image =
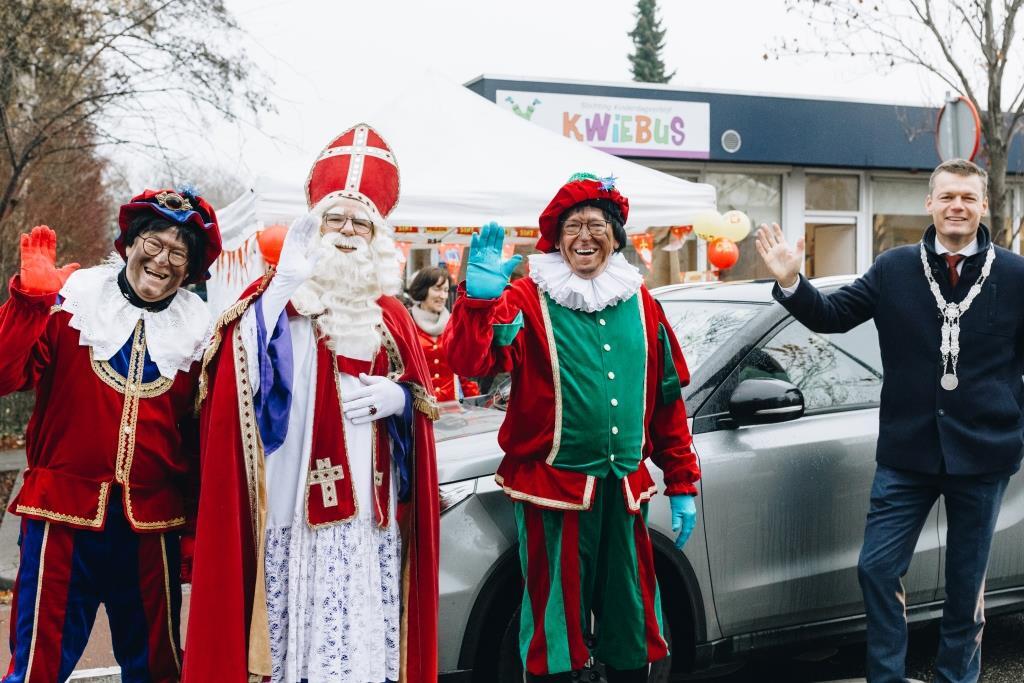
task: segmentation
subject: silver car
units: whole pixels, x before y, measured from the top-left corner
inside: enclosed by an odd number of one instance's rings
[[[653,665],[651,681],[669,681],[742,659],[747,653],[775,647],[861,637],[865,622],[856,568],[873,474],[882,373],[876,330],[870,321],[844,334],[814,334],[770,298],[771,282],[668,286],[655,291],[683,348],[692,377],[684,395],[701,469],[698,524],[683,552],[674,549],[667,498],[657,495],[651,502],[649,519],[672,656]],[[521,682],[516,634],[521,587],[512,505],[492,479],[501,457],[495,434],[505,415],[499,409],[451,405],[436,424],[441,488],[440,665],[443,681]],[[1024,489],[1017,476],[1011,480],[997,525],[987,584],[986,605],[988,614],[1024,610]],[[911,622],[939,619],[944,585],[945,508],[940,499],[924,527],[905,581]],[[826,292],[851,281],[851,276],[816,279],[816,285]],[[603,680],[599,665],[583,679]]]

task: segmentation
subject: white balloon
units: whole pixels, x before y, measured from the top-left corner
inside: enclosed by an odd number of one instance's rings
[[[723,224],[723,228],[719,235],[727,238],[734,242],[739,242],[748,236],[751,230],[751,221],[747,215],[741,211],[737,210],[731,210],[722,215]]]
[[[700,212],[693,217],[693,230],[696,235],[702,239],[709,241],[723,235],[722,231],[725,227],[724,219],[717,211],[710,210]]]

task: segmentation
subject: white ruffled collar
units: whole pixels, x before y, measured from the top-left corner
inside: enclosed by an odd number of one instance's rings
[[[561,253],[556,251],[549,253],[529,255],[530,276],[540,290],[547,293],[556,303],[575,310],[595,312],[630,298],[638,292],[643,282],[643,277],[637,268],[629,263],[621,253],[611,255],[603,272],[593,279],[584,279],[572,272]]]
[[[95,360],[107,361],[121,349],[132,333],[139,319],[144,320],[147,350],[152,361],[157,365],[162,376],[172,380],[178,371],[187,372],[192,363],[201,358],[210,330],[210,312],[200,296],[180,288],[170,305],[162,311],[147,311],[132,305],[121,293],[116,279],[124,263],[110,260],[100,266],[76,271],[67,280],[60,292],[63,299],[61,308],[71,314],[69,325],[80,332],[80,345],[91,347]]]
[[[419,328],[431,336],[436,337],[440,336],[447,324],[450,315],[449,311],[444,307],[439,314],[425,310],[417,303],[412,306],[410,311],[414,320]]]

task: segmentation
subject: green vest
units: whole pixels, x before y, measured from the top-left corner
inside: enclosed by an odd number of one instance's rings
[[[637,469],[641,456],[644,434],[644,402],[646,391],[647,347],[639,295],[594,313],[573,310],[556,303],[544,292],[542,303],[550,324],[549,341],[553,340],[552,361],[557,364],[556,379],[561,408],[559,451],[549,463],[558,468],[577,471],[603,478],[609,476],[621,478]]]

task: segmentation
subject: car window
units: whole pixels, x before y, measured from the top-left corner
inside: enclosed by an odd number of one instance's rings
[[[685,301],[661,300],[667,318],[679,342],[691,374],[693,374],[712,353],[723,345],[761,311],[765,308],[759,305],[729,302]]]
[[[769,366],[776,369],[779,377],[797,386],[803,392],[806,411],[841,408],[879,404],[882,380],[876,328],[870,321],[844,334],[819,334],[811,331],[795,320],[784,328],[759,349],[760,355],[770,360]],[[740,368],[741,376],[746,368]]]
[[[794,384],[803,392],[806,412],[876,406],[880,400],[882,374],[876,327],[870,321],[842,334],[817,334],[796,321],[790,321],[747,354],[717,390],[700,413],[705,416],[728,413],[731,393],[741,381],[754,378],[775,378]]]

